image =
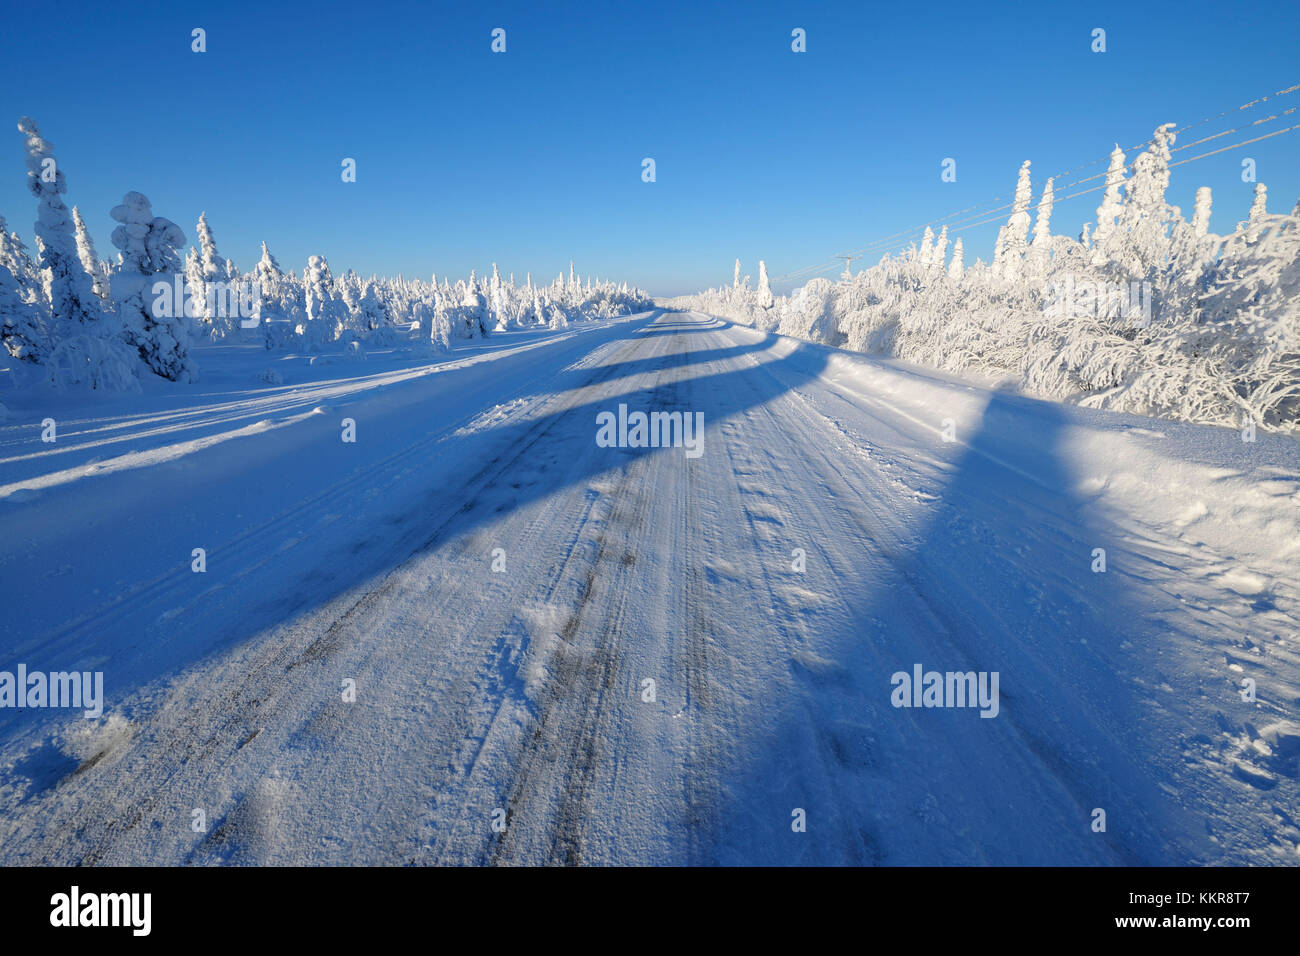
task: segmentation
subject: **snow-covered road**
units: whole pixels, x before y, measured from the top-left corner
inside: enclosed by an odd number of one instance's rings
[[[0,429],[0,574],[11,597],[0,626],[0,668],[103,670],[105,718],[48,710],[0,710],[0,863],[880,863],[1300,863],[1300,457],[1295,440],[1060,407],[906,365],[812,346],[690,313],[658,312],[551,336],[521,336],[437,365],[209,395],[184,408],[71,419],[49,447],[27,421]],[[679,448],[600,447],[597,414],[627,411],[703,413],[702,455]],[[922,671],[998,674],[996,714],[970,707],[898,707],[892,675]],[[355,420],[356,443],[340,441],[342,418]],[[196,547],[206,550],[206,572],[191,572]]]

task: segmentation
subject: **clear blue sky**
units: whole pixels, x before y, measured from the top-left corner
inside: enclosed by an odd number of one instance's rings
[[[574,258],[581,273],[628,279],[664,296],[729,281],[735,257],[756,277],[759,257],[776,276],[956,210],[1011,193],[1020,161],[1031,158],[1036,180],[1105,157],[1112,145],[1142,142],[1160,122],[1188,123],[1300,82],[1300,4],[1292,2],[970,4],[785,3],[390,3],[6,4],[0,47],[8,146],[0,146],[0,211],[31,246],[36,201],[27,193],[17,117],[30,113],[51,142],[102,255],[111,254],[109,210],[127,190],[140,190],[194,242],[194,222],[206,210],[222,253],[248,269],[265,239],[285,267],[300,270],[309,254],[325,254],[336,271],[463,275],[498,261],[503,271],[552,278]],[[1196,185],[1214,187],[1213,229],[1224,232],[1247,212],[1252,186],[1241,181],[1241,157],[1254,157],[1274,211],[1288,211],[1300,195],[1300,131],[1175,169],[1169,199],[1189,213]],[[1096,193],[1057,206],[1053,232],[1077,233],[1098,205]],[[990,256],[995,226],[966,231],[967,261]],[[208,53],[190,52],[190,29],[207,29]],[[490,53],[490,30],[507,29],[507,53]],[[1107,29],[1108,52],[1090,52],[1092,28]],[[340,182],[342,158],[357,159],[358,182]],[[807,30],[808,53],[790,52],[793,27]],[[957,183],[940,182],[942,158],[957,159]],[[641,159],[656,159],[658,182],[641,182]],[[1273,113],[1271,102],[1239,116],[1249,119]],[[1277,100],[1279,110],[1300,104],[1299,92]],[[1261,130],[1300,122],[1299,112]]]

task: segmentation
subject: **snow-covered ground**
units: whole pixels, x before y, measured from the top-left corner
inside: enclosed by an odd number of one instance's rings
[[[0,614],[0,669],[103,671],[106,710],[98,720],[68,710],[0,709],[0,863],[911,863],[1300,864],[1300,448],[1294,438],[1162,421],[1038,401],[930,370],[776,336],[695,313],[655,312],[553,332],[510,332],[463,344],[428,366],[373,352],[366,363],[323,365],[276,356],[283,386],[257,381],[267,353],[232,345],[205,349],[202,382],[101,399],[22,392],[0,425],[0,575],[9,598]],[[643,410],[704,414],[704,452],[598,445],[598,413]],[[971,708],[895,707],[893,674],[924,670],[999,674],[997,716]],[[43,419],[56,420],[57,442],[41,442]],[[206,572],[193,572],[194,548],[205,548]]]

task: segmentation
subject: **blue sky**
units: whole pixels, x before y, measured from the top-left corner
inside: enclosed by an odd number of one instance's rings
[[[36,203],[26,190],[18,116],[33,115],[51,143],[102,255],[111,254],[109,209],[130,189],[142,191],[194,241],[194,222],[205,209],[222,253],[247,269],[264,238],[285,267],[300,270],[310,254],[325,254],[336,272],[459,276],[491,266],[550,279],[574,258],[581,273],[627,279],[665,296],[729,281],[736,256],[754,277],[761,257],[774,277],[1012,191],[1020,161],[1033,160],[1036,197],[1042,177],[1106,157],[1112,145],[1142,143],[1160,122],[1190,123],[1300,82],[1300,3],[1025,4],[673,3],[641,4],[283,4],[10,4],[0,45],[5,79],[0,97],[10,139],[0,150],[0,212],[31,246]],[[1300,195],[1299,130],[1175,169],[1169,199],[1189,213],[1197,185],[1214,188],[1213,230],[1226,231],[1247,212],[1253,185],[1241,182],[1241,158],[1253,157],[1274,211],[1288,211]],[[1076,234],[1098,205],[1096,193],[1056,206],[1053,232]],[[964,231],[968,262],[991,253],[996,224]],[[1272,101],[1197,129],[1198,136],[1276,112]],[[1174,158],[1300,122],[1299,113]],[[206,28],[208,53],[190,52],[191,28]],[[492,28],[507,29],[507,53],[489,52]],[[1107,53],[1090,52],[1092,28],[1107,29]],[[790,52],[792,28],[807,30],[807,53]],[[357,159],[357,183],[340,181],[342,158]],[[957,182],[940,182],[940,162],[957,159]],[[657,182],[641,182],[642,157],[656,159]],[[1300,105],[1299,91],[1276,100],[1278,110]]]

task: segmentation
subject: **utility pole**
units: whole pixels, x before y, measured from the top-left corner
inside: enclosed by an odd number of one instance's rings
[[[834,258],[845,260],[845,266],[842,278],[846,280],[851,278],[851,274],[849,264],[856,259],[861,258],[861,256],[850,255],[846,254],[835,255]]]

